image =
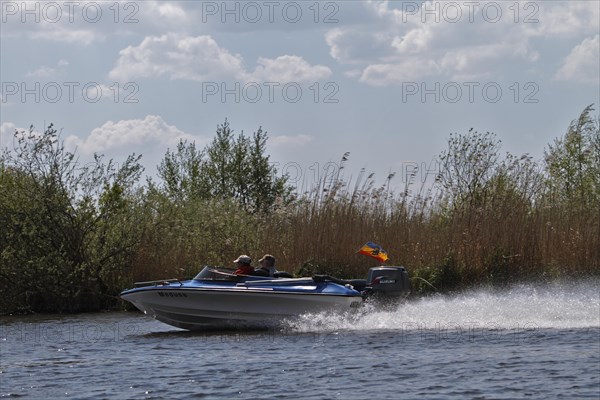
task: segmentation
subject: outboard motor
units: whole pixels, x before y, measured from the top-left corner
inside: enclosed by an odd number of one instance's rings
[[[401,299],[407,296],[410,291],[410,283],[408,274],[404,267],[394,266],[382,266],[378,267],[373,267],[369,269],[367,280],[367,291],[374,296],[383,300]]]

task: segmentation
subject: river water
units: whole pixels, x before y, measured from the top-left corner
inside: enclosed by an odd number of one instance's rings
[[[543,286],[520,286],[502,291],[479,290],[451,296],[437,296],[411,301],[391,311],[364,310],[362,315],[307,315],[276,330],[259,331],[189,332],[170,327],[138,313],[116,313],[6,317],[0,318],[0,396],[51,399],[67,398],[168,399],[176,398],[273,399],[371,399],[430,398],[435,399],[600,398],[600,286],[597,282]]]

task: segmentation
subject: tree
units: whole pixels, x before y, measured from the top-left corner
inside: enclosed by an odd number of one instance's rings
[[[217,127],[216,135],[210,144],[205,148],[206,156],[203,172],[204,174],[203,179],[206,179],[211,192],[211,196],[217,198],[236,198],[236,195],[240,188],[235,188],[234,185],[236,171],[240,174],[244,174],[241,170],[241,160],[238,160],[237,167],[234,162],[235,158],[239,159],[240,147],[243,151],[243,146],[238,145],[237,156],[238,157],[234,157],[235,138],[227,120]],[[237,141],[241,143],[244,139],[242,133],[242,137]]]
[[[548,178],[547,182],[553,201],[581,210],[597,208],[600,203],[600,124],[590,116],[594,105],[589,105],[582,112],[579,117],[571,122],[564,137],[555,139],[554,144],[550,144],[545,152],[546,169]]]
[[[269,156],[265,156],[266,152],[266,145],[268,138],[267,134],[259,127],[258,131],[254,133],[249,149],[248,162],[251,167],[249,171],[249,202],[253,208],[258,211],[266,211],[270,209],[277,203],[278,199],[283,203],[288,201],[290,197],[291,189],[286,185],[287,177],[276,177],[277,172],[276,168],[269,163]]]
[[[451,203],[455,209],[467,206],[480,206],[485,200],[489,182],[494,175],[499,159],[498,153],[501,143],[493,133],[488,132],[481,134],[471,128],[467,135],[451,135],[448,141],[448,149],[440,154],[441,169],[437,180],[449,194]]]
[[[210,197],[210,190],[208,186],[208,182],[202,178],[204,150],[198,151],[194,142],[189,143],[182,140],[178,143],[176,152],[167,151],[164,158],[158,167],[158,175],[162,179],[166,193],[171,198],[181,202],[187,199],[194,198],[206,198]]]
[[[35,132],[33,126],[27,131],[16,131],[16,149],[4,152],[0,165],[0,218],[3,224],[0,234],[0,280],[6,291],[0,302],[3,311],[18,309],[34,311],[75,311],[103,307],[97,301],[117,290],[111,283],[115,281],[115,274],[119,274],[139,237],[136,233],[134,186],[142,172],[138,157],[132,155],[119,168],[111,161],[105,164],[100,156],[95,156],[94,162],[81,166],[75,153],[66,151],[57,131],[51,124],[43,133]]]
[[[243,132],[235,136],[227,120],[217,127],[216,135],[210,144],[201,151],[197,151],[194,143],[180,142],[176,152],[168,151],[159,167],[159,175],[163,181],[165,190],[172,199],[207,199],[234,200],[247,211],[254,213],[263,213],[271,211],[278,201],[287,202],[290,197],[291,190],[286,184],[287,177],[277,177],[277,169],[269,163],[269,157],[266,153],[267,133],[260,128],[249,138]]]

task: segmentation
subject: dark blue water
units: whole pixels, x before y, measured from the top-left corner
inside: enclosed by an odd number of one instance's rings
[[[0,397],[59,398],[185,398],[268,399],[272,398],[361,399],[437,398],[441,399],[600,398],[600,300],[597,284],[578,284],[569,286],[535,287],[525,286],[502,292],[479,291],[451,297],[436,297],[408,303],[395,310],[382,311],[370,310],[362,316],[309,315],[273,331],[192,333],[175,329],[136,313],[117,313],[56,316],[3,317],[0,321]]]

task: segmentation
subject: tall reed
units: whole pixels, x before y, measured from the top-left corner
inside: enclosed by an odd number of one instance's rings
[[[8,293],[0,299],[0,314],[18,311],[82,311],[119,306],[118,293],[135,281],[191,277],[204,265],[230,266],[239,254],[249,254],[255,261],[267,252],[276,256],[278,269],[301,275],[324,273],[345,277],[361,277],[378,261],[356,253],[367,240],[380,244],[389,253],[388,265],[405,265],[414,278],[414,291],[453,290],[479,284],[505,285],[520,280],[596,275],[600,274],[600,123],[591,121],[589,107],[570,125],[567,134],[548,147],[544,160],[536,162],[528,156],[500,155],[501,144],[494,134],[473,132],[449,137],[448,148],[439,155],[440,169],[434,182],[419,182],[414,172],[409,175],[403,188],[393,191],[395,175],[391,173],[379,184],[374,174],[363,170],[355,177],[345,175],[350,154],[345,152],[334,175],[327,175],[307,190],[288,198],[289,188],[276,187],[266,207],[253,207],[227,196],[194,196],[195,190],[178,197],[149,181],[143,186],[135,186],[142,168],[132,156],[120,169],[97,158],[93,168],[77,170],[74,155],[65,151],[52,126],[41,137],[31,132],[17,132],[20,146],[17,152],[0,155],[0,284]],[[180,176],[174,173],[171,188],[177,191]]]

